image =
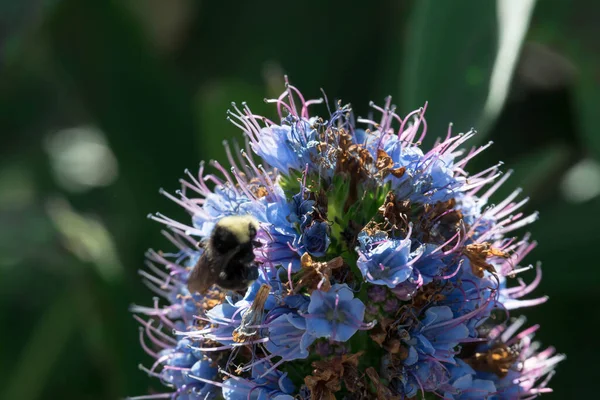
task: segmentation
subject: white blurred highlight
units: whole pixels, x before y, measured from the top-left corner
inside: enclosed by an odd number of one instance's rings
[[[600,165],[597,161],[590,159],[583,159],[569,169],[564,176],[560,186],[561,193],[566,200],[573,203],[582,203],[591,200],[600,194]]]
[[[103,134],[99,129],[89,126],[81,126],[73,128],[62,130],[48,136],[45,142],[45,147],[50,159],[53,173],[58,183],[66,189],[72,192],[83,192],[95,187],[103,187],[112,184],[118,176],[118,165],[117,160],[107,143]]]

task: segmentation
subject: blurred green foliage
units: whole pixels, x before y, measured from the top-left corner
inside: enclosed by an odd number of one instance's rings
[[[229,3],[185,0],[26,0],[0,3],[0,130],[3,140],[0,149],[0,309],[2,356],[0,367],[0,399],[113,399],[146,392],[155,386],[136,366],[150,361],[138,344],[137,326],[127,311],[129,303],[150,304],[152,295],[137,276],[146,248],[167,246],[158,226],[145,218],[147,213],[157,211],[184,219],[185,213],[157,194],[160,186],[173,191],[186,166],[193,170],[201,159],[224,159],[221,141],[241,135],[224,117],[230,101],[248,101],[257,113],[272,113],[262,100],[281,91],[283,72],[309,97],[319,97],[322,86],[330,98],[353,103],[357,115],[366,115],[368,101],[394,95],[401,115],[428,102],[429,139],[444,135],[450,121],[458,132],[480,124],[498,51],[498,9],[495,0],[403,1],[388,0],[355,4],[309,0],[299,3],[274,1]],[[593,398],[595,370],[590,362],[600,356],[590,334],[598,307],[593,305],[600,278],[595,248],[600,217],[600,84],[600,55],[597,38],[600,3],[590,0],[539,0],[535,6],[523,47],[512,49],[519,55],[512,79],[504,81],[509,92],[499,116],[480,131],[480,139],[494,139],[495,145],[471,167],[481,168],[501,160],[517,171],[507,187],[523,186],[531,200],[527,211],[540,210],[542,218],[530,228],[540,245],[527,262],[544,261],[544,280],[537,294],[550,294],[551,302],[526,312],[530,322],[543,325],[537,338],[569,355],[551,384],[556,393],[545,398]]]

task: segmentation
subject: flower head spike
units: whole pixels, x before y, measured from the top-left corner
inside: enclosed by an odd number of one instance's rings
[[[140,326],[140,344],[154,360],[144,371],[169,387],[152,398],[245,400],[340,399],[403,399],[416,397],[459,399],[526,399],[550,391],[548,384],[556,364],[564,358],[551,348],[542,351],[532,337],[538,326],[522,330],[523,319],[508,319],[514,309],[542,304],[547,297],[528,297],[542,279],[539,263],[534,280],[527,284],[518,275],[534,267],[521,262],[536,246],[528,236],[514,237],[515,231],[536,220],[537,214],[524,215],[518,189],[503,200],[489,200],[511,174],[500,175],[500,163],[480,172],[467,173],[467,164],[490,144],[463,151],[474,131],[453,136],[450,131],[430,149],[420,147],[427,130],[425,107],[400,117],[388,97],[382,107],[370,104],[379,118],[355,119],[350,106],[339,103],[333,111],[320,117],[311,111],[322,100],[306,100],[295,87],[286,82],[286,91],[276,99],[266,100],[276,109],[270,119],[253,113],[246,104],[232,106],[228,119],[245,134],[246,150],[226,145],[227,166],[217,162],[201,164],[198,175],[188,171],[175,195],[160,191],[191,214],[188,222],[179,222],[159,213],[150,217],[163,224],[173,250],[147,252],[147,268],[139,273],[157,297],[150,307],[131,307]],[[239,283],[213,277],[243,277]],[[214,279],[198,282],[203,275]]]

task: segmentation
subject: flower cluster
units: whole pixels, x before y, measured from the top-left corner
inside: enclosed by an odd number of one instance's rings
[[[472,399],[488,398],[499,399],[531,398],[545,392],[555,365],[564,357],[532,341],[537,326],[521,329],[525,321],[508,317],[511,310],[543,303],[547,298],[524,299],[540,282],[541,270],[530,284],[514,277],[534,267],[519,264],[535,246],[527,234],[521,238],[506,235],[536,220],[536,214],[524,215],[518,190],[496,204],[488,201],[511,174],[500,174],[499,164],[469,176],[465,165],[489,145],[463,151],[463,146],[476,132],[444,136],[428,152],[419,147],[426,133],[425,107],[400,118],[388,97],[383,108],[370,104],[380,118],[355,119],[350,106],[339,105],[326,119],[309,115],[309,107],[323,100],[307,100],[290,84],[279,98],[265,101],[275,104],[279,119],[275,122],[234,104],[228,119],[245,133],[245,148],[226,146],[229,168],[213,161],[209,173],[201,163],[198,175],[187,171],[177,195],[161,192],[191,214],[191,223],[181,223],[158,213],[150,217],[166,226],[165,234],[176,249],[170,253],[149,250],[146,270],[140,272],[150,289],[158,295],[152,307],[133,306],[143,348],[156,360],[145,371],[170,387],[170,391],[140,396],[134,399],[391,399],[425,398]],[[206,249],[204,243],[221,217],[251,214],[259,223],[254,252],[259,277],[245,290],[233,291],[213,286],[204,293],[190,293],[186,279]]]

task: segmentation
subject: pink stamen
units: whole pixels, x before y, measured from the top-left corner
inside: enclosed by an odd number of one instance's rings
[[[144,340],[144,331],[145,331],[143,327],[139,327],[139,338],[140,344],[143,349],[146,353],[154,358],[158,358],[158,354],[150,349],[146,344]]]
[[[165,393],[146,395],[130,397],[125,398],[125,400],[147,400],[160,399],[164,399],[171,398],[177,394],[177,392],[172,392],[168,393]]]

